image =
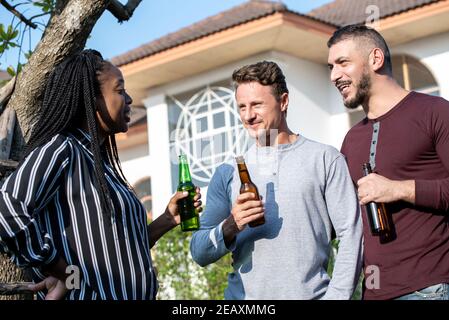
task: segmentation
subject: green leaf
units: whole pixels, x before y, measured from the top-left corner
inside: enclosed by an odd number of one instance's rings
[[[2,24],[0,24],[0,38],[1,40],[5,40],[7,37],[6,33],[5,32],[4,25]]]
[[[13,67],[11,66],[9,66],[6,71],[7,71],[8,74],[12,77],[14,77],[16,74],[16,72],[15,72]]]
[[[16,43],[11,42],[7,44],[9,45],[9,46],[13,48],[16,47],[18,47],[18,44]]]
[[[55,5],[55,1],[53,0],[45,0],[43,1],[38,1],[33,3],[34,6],[40,7],[43,12],[47,13],[52,11]]]
[[[223,299],[223,294],[227,284],[227,274],[233,270],[231,266],[232,260],[230,254],[226,255],[216,262],[204,268],[200,267],[191,258],[189,247],[192,234],[183,232],[177,227],[164,235],[158,242],[157,246],[154,247],[155,255],[154,263],[159,271],[159,277],[160,288],[158,297],[162,299],[174,298],[175,299],[212,299],[216,300]]]
[[[31,50],[29,51],[24,53],[25,58],[26,58],[28,61],[31,56],[33,52]]]
[[[16,38],[19,32],[19,30],[15,30],[12,34],[10,38],[10,40]]]

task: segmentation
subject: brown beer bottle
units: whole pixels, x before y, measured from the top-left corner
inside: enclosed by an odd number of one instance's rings
[[[243,156],[240,156],[236,157],[237,167],[238,165],[239,176],[241,181],[240,194],[248,192],[251,192],[255,194],[256,198],[255,200],[260,200],[260,198],[258,190],[256,185],[251,181],[249,173],[244,160]],[[250,227],[254,227],[265,224],[265,219],[266,218],[262,217],[258,219],[253,221],[248,224]]]
[[[371,202],[366,205],[366,209],[372,235],[379,236],[380,243],[386,243],[395,240],[396,236],[394,228],[393,223],[390,216],[386,210],[385,203],[382,203]],[[364,176],[366,176],[373,172],[370,163],[366,163],[362,165]]]

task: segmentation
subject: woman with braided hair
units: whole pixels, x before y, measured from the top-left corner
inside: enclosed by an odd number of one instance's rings
[[[121,170],[114,133],[127,132],[132,100],[125,90],[123,77],[119,69],[103,59],[100,53],[94,50],[84,50],[58,65],[49,77],[45,90],[40,119],[36,123],[19,167],[4,183],[0,190],[0,252],[7,253],[19,267],[31,267],[34,283],[29,289],[36,291],[39,299],[154,299],[157,291],[157,282],[151,259],[150,249],[160,237],[180,223],[176,202],[187,195],[179,192],[172,197],[164,213],[147,227],[145,209],[132,190]],[[200,189],[196,189],[195,206],[201,211]],[[79,271],[79,281],[71,278],[70,286],[66,285],[68,275],[74,275]]]

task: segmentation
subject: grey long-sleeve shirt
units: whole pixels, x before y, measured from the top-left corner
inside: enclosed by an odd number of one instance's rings
[[[190,247],[193,259],[202,266],[212,263],[231,251],[233,259],[233,271],[228,276],[228,286],[225,291],[225,299],[349,299],[357,283],[361,270],[362,248],[362,227],[357,199],[344,157],[334,148],[298,136],[294,143],[279,145],[275,147],[260,147],[252,146],[245,157],[252,181],[256,184],[265,202],[265,225],[254,228],[247,227],[236,236],[236,240],[227,248],[223,240],[222,224],[229,215],[239,193],[240,182],[235,164],[224,164],[218,167],[208,187],[206,208],[201,217],[201,228],[193,234]],[[332,225],[340,242],[339,249],[331,280],[326,272],[330,250]]]

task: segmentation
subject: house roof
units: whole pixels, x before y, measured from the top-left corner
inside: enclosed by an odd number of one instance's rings
[[[129,63],[154,54],[221,31],[242,24],[279,12],[292,12],[283,3],[264,0],[249,0],[249,1],[198,22],[143,45],[111,59],[112,64],[119,66]],[[296,12],[294,13],[301,16],[307,16]]]
[[[379,8],[380,18],[384,18],[443,0],[336,0],[331,3],[322,6],[306,14],[301,14],[290,10],[283,3],[266,0],[249,0],[249,1],[198,22],[143,45],[111,59],[112,63],[118,66],[122,66],[141,59],[169,49],[195,40],[260,18],[278,13],[288,12],[300,16],[306,17],[336,27],[354,23],[362,23],[366,18],[366,7],[373,4]]]
[[[5,71],[0,70],[0,81],[3,80],[7,80],[11,78],[11,76]]]
[[[322,6],[308,13],[308,15],[321,21],[334,24],[340,26],[365,22],[367,16],[366,9],[372,5],[378,7],[380,16],[381,19],[433,3],[441,1],[441,0],[371,0],[336,0],[328,4]]]

